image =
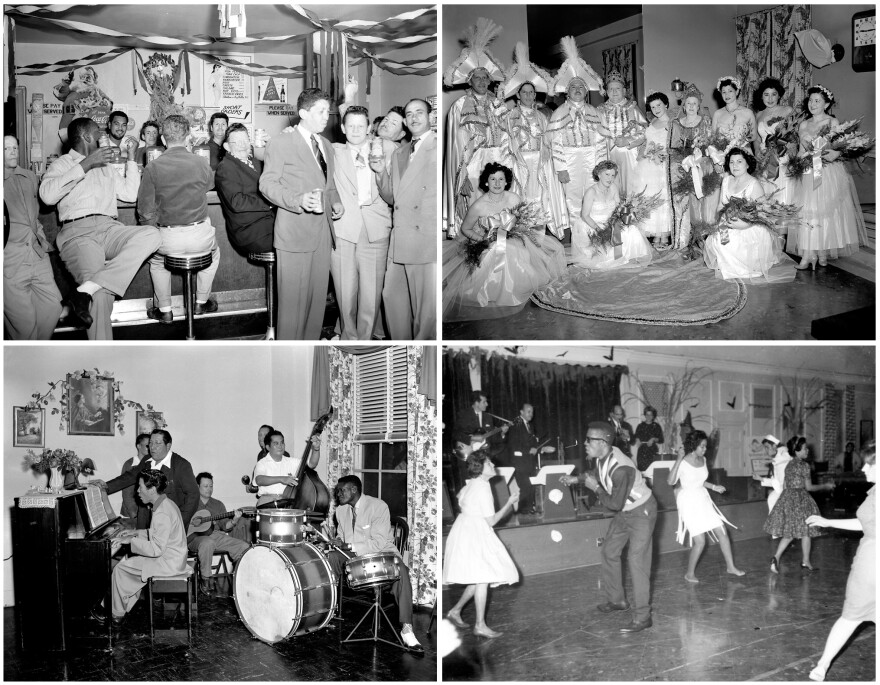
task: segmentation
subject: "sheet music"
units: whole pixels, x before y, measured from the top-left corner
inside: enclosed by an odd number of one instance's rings
[[[574,470],[575,466],[572,464],[559,464],[557,465],[552,465],[544,466],[541,468],[536,476],[530,477],[530,482],[534,485],[547,485],[547,476],[566,475],[570,475]],[[554,477],[553,482],[555,483],[559,480]]]
[[[108,508],[111,513],[113,508],[109,505],[109,500],[105,503],[107,496],[102,489],[96,485],[89,484],[83,494],[86,505],[86,509],[89,520],[89,529],[93,530],[109,521]]]
[[[505,467],[496,467],[496,473],[500,476],[504,478],[507,483],[511,483],[510,482],[514,475],[515,469],[514,467]]]

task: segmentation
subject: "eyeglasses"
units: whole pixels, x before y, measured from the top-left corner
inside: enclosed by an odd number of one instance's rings
[[[602,438],[591,437],[587,437],[586,440],[588,442],[603,442],[607,444],[609,442],[608,441]]]

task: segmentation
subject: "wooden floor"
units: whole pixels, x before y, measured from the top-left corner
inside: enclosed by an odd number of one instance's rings
[[[178,618],[173,625],[184,629],[150,639],[145,599],[141,599],[126,619],[112,649],[77,649],[66,655],[37,652],[23,653],[16,638],[15,610],[7,607],[4,612],[4,681],[13,681],[335,681],[435,681],[437,673],[436,656],[436,622],[428,634],[430,612],[419,610],[414,614],[414,631],[425,649],[425,656],[417,656],[395,647],[381,643],[340,644],[340,640],[352,630],[365,609],[349,602],[344,605],[344,622],[333,621],[323,630],[270,645],[254,638],[239,618],[233,600],[228,596],[212,598],[199,597],[198,617],[194,619],[192,645],[186,643],[186,623]],[[228,583],[220,579],[221,590],[228,594]]]
[[[594,607],[605,600],[599,590],[599,566],[525,577],[518,585],[491,589],[486,623],[504,635],[491,641],[460,630],[462,645],[442,660],[443,680],[558,681],[805,681],[821,653],[830,627],[840,615],[848,573],[861,534],[836,533],[814,540],[812,557],[815,573],[800,570],[801,550],[796,541],[783,555],[780,575],[770,573],[769,561],[777,545],[768,538],[734,542],[735,563],[748,574],[740,578],[726,574],[719,547],[708,545],[697,568],[698,585],[684,581],[688,551],[655,555],[652,576],[653,627],[637,634],[622,635],[617,630],[631,621],[630,612],[599,613]],[[827,681],[874,681],[876,676],[876,631],[874,623],[864,623],[828,672]],[[452,607],[464,588],[454,585],[443,593],[443,607]],[[474,611],[472,601],[462,613],[464,621],[473,625]],[[631,597],[631,586],[627,581],[627,595]]]

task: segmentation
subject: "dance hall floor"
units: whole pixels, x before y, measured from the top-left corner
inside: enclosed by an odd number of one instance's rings
[[[800,570],[800,549],[797,541],[785,552],[778,577],[769,571],[769,560],[776,546],[768,537],[734,542],[735,561],[748,575],[738,578],[726,574],[718,545],[708,546],[695,573],[701,582],[694,586],[683,579],[688,555],[686,551],[656,555],[652,577],[653,627],[637,634],[623,635],[617,630],[631,621],[629,611],[603,615],[594,608],[604,600],[598,591],[599,565],[526,578],[518,585],[491,589],[486,623],[504,635],[492,641],[476,637],[469,631],[461,631],[462,645],[443,660],[443,680],[544,681],[805,681],[821,653],[830,627],[840,614],[849,567],[859,539],[850,533],[815,539],[812,560],[817,571],[811,573]],[[861,625],[850,644],[833,663],[827,681],[874,681],[876,676],[876,633],[874,623]],[[444,589],[443,607],[451,607],[460,596],[462,585]],[[474,624],[473,602],[462,611],[464,622]]]
[[[186,643],[186,623],[180,618],[173,627],[183,629],[150,639],[145,599],[140,600],[126,619],[112,650],[74,648],[67,653],[22,652],[17,638],[14,609],[4,609],[4,681],[282,681],[436,681],[436,623],[427,634],[431,612],[419,609],[414,613],[414,631],[425,649],[425,656],[417,656],[390,645],[370,642],[340,645],[340,641],[354,627],[365,609],[351,602],[344,603],[344,622],[333,621],[323,630],[270,645],[254,638],[239,618],[233,600],[227,596],[208,598],[202,595],[198,601],[198,616],[193,616],[193,637],[191,646]],[[228,592],[227,581],[220,579],[218,583],[224,592]]]

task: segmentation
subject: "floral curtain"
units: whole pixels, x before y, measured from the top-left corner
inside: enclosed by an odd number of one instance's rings
[[[612,71],[617,70],[622,74],[625,81],[625,89],[628,96],[634,99],[638,99],[635,90],[636,86],[634,65],[635,61],[635,43],[631,43],[604,50],[602,53],[604,72],[605,77]]]
[[[355,394],[354,369],[355,365],[354,356],[334,348],[329,348],[330,405],[334,407],[334,417],[325,433],[328,452],[328,487],[332,490],[340,477],[350,474],[353,465],[354,443],[354,398]],[[327,516],[332,519],[335,509],[335,499],[331,497],[331,505]]]
[[[407,508],[410,525],[410,574],[413,586],[413,599],[416,604],[429,605],[436,600],[436,567],[438,558],[436,518],[437,512],[437,404],[418,391],[424,363],[429,361],[424,353],[425,347],[409,346],[407,350],[407,400],[409,417],[407,466],[408,496]]]
[[[768,77],[777,78],[786,89],[780,103],[799,110],[811,81],[812,67],[803,55],[796,43],[795,32],[811,28],[811,8],[807,5],[785,5],[736,17],[737,49],[737,75],[743,82],[740,102],[749,106],[754,106],[761,96],[755,92],[761,80]]]

